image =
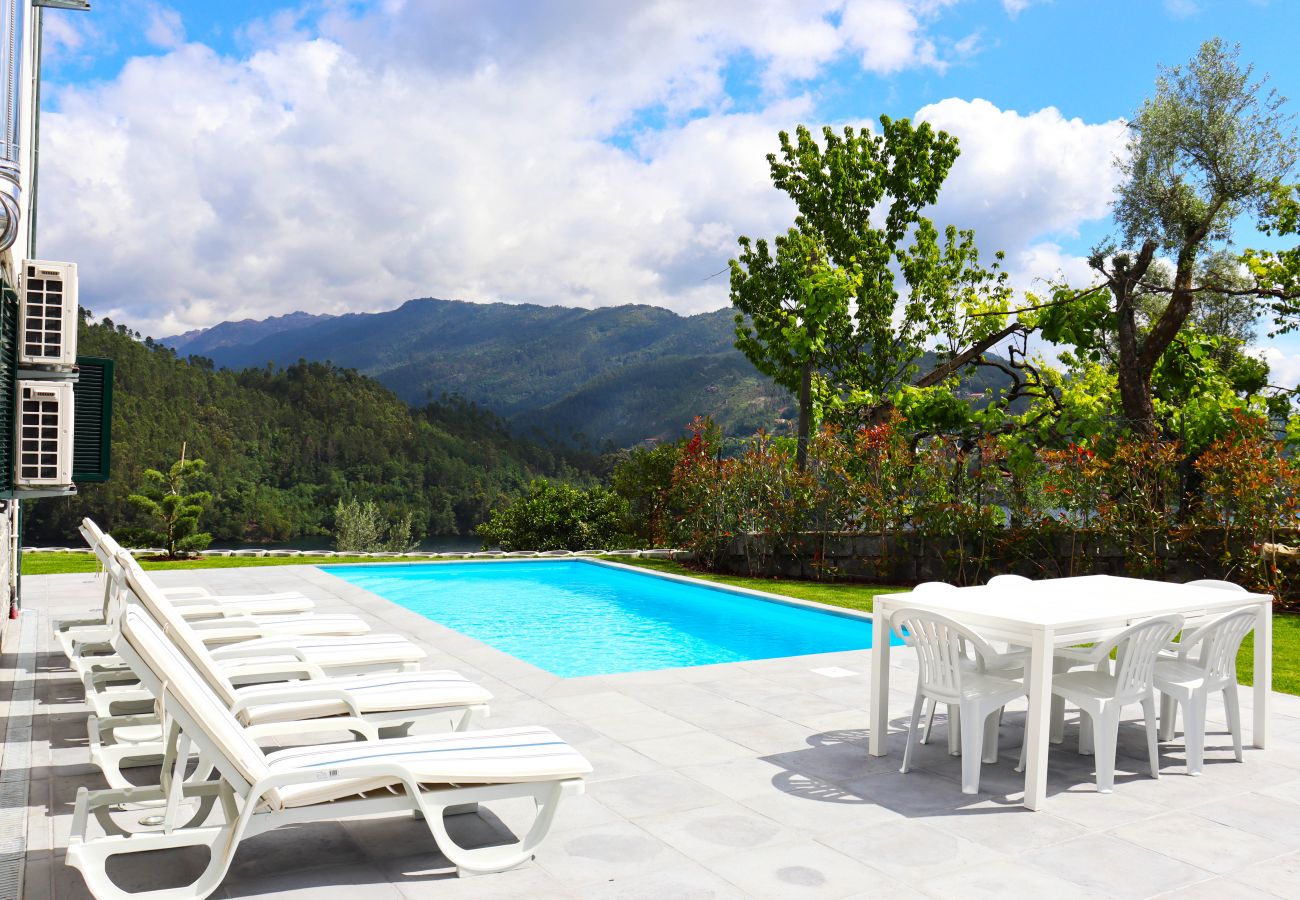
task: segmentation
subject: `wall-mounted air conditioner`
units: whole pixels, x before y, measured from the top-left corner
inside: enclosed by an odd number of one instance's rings
[[[24,260],[20,293],[19,366],[74,366],[76,357],[78,314],[77,267],[75,263],[32,260]]]
[[[74,409],[72,381],[19,380],[16,425],[17,463],[14,474],[15,488],[52,488],[72,485]]]

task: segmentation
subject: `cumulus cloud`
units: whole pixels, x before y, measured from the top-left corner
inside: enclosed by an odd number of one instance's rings
[[[395,1],[361,16],[337,11],[309,24],[281,17],[249,28],[260,42],[244,57],[224,56],[173,31],[177,44],[161,55],[134,58],[111,81],[62,89],[42,121],[42,255],[80,261],[85,305],[158,335],[241,317],[262,317],[298,309],[331,312],[387,308],[416,295],[598,306],[641,301],[693,313],[726,304],[725,266],[738,234],[771,235],[792,218],[788,200],[770,186],[765,159],[779,130],[816,117],[815,99],[800,83],[846,55],[874,71],[942,65],[941,44],[927,35],[946,0],[898,0],[787,2],[694,4],[672,0],[633,5],[588,0],[562,23],[531,5],[474,4]],[[917,114],[963,137],[963,151],[938,217],[975,228],[987,248],[1003,247],[1035,273],[1049,264],[1050,241],[1107,212],[1114,122],[1090,125],[1048,109],[1023,116],[980,101],[947,100]],[[757,61],[762,97],[741,111],[725,88],[727,66],[741,56]],[[870,38],[858,22],[871,9],[884,25]]]
[[[1113,162],[1124,146],[1124,123],[1120,120],[1094,124],[1064,117],[1052,106],[1026,115],[1010,110],[1002,110],[987,101],[952,98],[921,108],[916,117],[959,137],[961,153],[943,189],[936,217],[964,227],[967,222],[981,223],[977,232],[982,244],[1011,250],[1027,247],[1035,238],[1046,236],[1076,237],[1080,224],[1106,217],[1118,179]]]

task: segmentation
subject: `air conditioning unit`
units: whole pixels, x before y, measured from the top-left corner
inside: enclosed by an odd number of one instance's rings
[[[72,485],[74,408],[73,387],[72,381],[19,380],[16,425],[17,461],[14,474],[14,487],[19,488],[59,488]]]
[[[32,260],[24,260],[20,297],[19,365],[56,366],[70,367],[75,364],[78,320],[78,292],[77,267],[75,263]]]

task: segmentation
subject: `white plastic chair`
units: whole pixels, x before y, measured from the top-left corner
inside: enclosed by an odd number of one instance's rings
[[[1187,586],[1205,587],[1244,593],[1248,592],[1246,588],[1235,583],[1224,580],[1214,579],[1197,579],[1186,583]]]
[[[1022,648],[1013,648],[1005,652],[995,651],[996,656],[984,659],[984,671],[1008,677],[1021,677],[1028,658],[1028,651]],[[949,751],[953,756],[960,753],[960,714],[956,708],[949,708]],[[944,582],[931,581],[918,584],[913,590],[912,594],[922,596],[957,590],[955,585]],[[924,710],[924,726],[921,737],[921,744],[929,744],[937,702],[932,698],[927,698]],[[977,663],[963,645],[963,653],[967,660],[966,665],[974,671]],[[1029,582],[1021,576],[996,576],[990,583],[999,578],[1018,579]],[[903,635],[905,643],[907,638]]]
[[[1160,738],[1167,741],[1173,739],[1177,705],[1183,706],[1187,774],[1195,776],[1202,772],[1206,726],[1206,708],[1210,694],[1221,691],[1237,762],[1243,761],[1241,717],[1237,692],[1236,658],[1244,637],[1254,628],[1256,613],[1253,608],[1242,608],[1225,614],[1200,627],[1176,644],[1177,654],[1174,659],[1162,658],[1155,663],[1154,687],[1162,693]]]
[[[1078,662],[1085,664],[1106,664],[1096,669],[1069,672],[1053,676],[1053,693],[1078,706],[1083,714],[1080,731],[1080,753],[1095,750],[1096,784],[1101,793],[1113,791],[1118,729],[1122,708],[1137,703],[1143,708],[1152,778],[1159,778],[1156,708],[1153,681],[1157,655],[1183,626],[1182,616],[1171,615],[1146,620],[1126,629],[1107,642],[1094,646],[1086,655],[1079,651]],[[1113,674],[1107,662],[1112,651],[1117,651]],[[1026,750],[1023,745],[1019,769],[1023,770]]]
[[[1012,574],[1003,574],[994,576],[988,580],[988,586],[993,587],[1011,587],[1032,584],[1032,579],[1020,575]]]
[[[986,660],[996,660],[999,655],[985,640],[972,630],[945,616],[919,609],[900,609],[891,616],[894,631],[907,634],[909,644],[917,649],[919,665],[917,688],[901,773],[909,772],[913,753],[920,740],[919,727],[923,705],[927,699],[948,704],[950,711],[957,710],[959,717],[950,716],[950,720],[965,721],[960,733],[962,756],[962,792],[970,795],[978,792],[981,765],[982,761],[995,762],[997,757],[998,723],[996,713],[1010,701],[1025,694],[1024,683],[989,673],[986,669]],[[974,666],[966,652],[968,648],[974,652]]]

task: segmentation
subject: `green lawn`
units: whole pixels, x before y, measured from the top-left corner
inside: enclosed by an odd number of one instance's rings
[[[615,558],[620,563],[783,595],[845,608],[870,612],[874,595],[900,591],[907,588],[847,583],[822,583],[781,579],[755,578],[702,573],[670,561],[627,558]],[[1273,685],[1276,690],[1300,696],[1300,615],[1278,612],[1274,617],[1274,672]],[[194,560],[176,561],[142,561],[144,569],[192,569],[332,563],[375,563],[376,559],[364,557],[321,559],[294,557],[259,558],[255,557],[206,557]],[[33,575],[96,571],[94,556],[84,554],[47,553],[23,553],[23,575]],[[1253,636],[1248,636],[1239,656],[1239,681],[1245,685],[1252,684],[1252,658]]]
[[[276,557],[272,558],[254,557],[205,557],[189,560],[141,560],[141,566],[147,570],[235,568],[259,566],[300,565],[348,563],[373,563],[383,561],[359,556],[328,558]],[[89,554],[59,553],[38,553],[24,552],[22,556],[22,575],[35,575],[93,572],[98,568],[94,555]]]

